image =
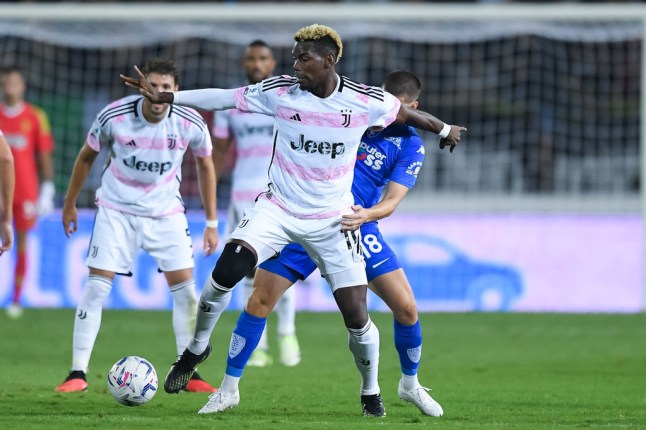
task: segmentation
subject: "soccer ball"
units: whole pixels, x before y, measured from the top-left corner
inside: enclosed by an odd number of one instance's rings
[[[158,388],[158,380],[156,372],[152,364],[147,360],[137,356],[125,356],[114,364],[108,373],[108,386],[110,394],[114,397],[116,401],[124,405],[131,406],[137,406],[145,404],[153,398]]]

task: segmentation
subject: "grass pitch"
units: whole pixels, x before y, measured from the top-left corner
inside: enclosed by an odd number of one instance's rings
[[[174,357],[174,340],[169,312],[105,311],[101,329],[90,365],[87,393],[57,394],[53,388],[64,379],[70,367],[73,310],[27,310],[21,320],[13,321],[0,314],[0,428],[115,428],[196,429],[209,428],[262,429],[418,428],[465,429],[646,428],[646,315],[435,314],[421,316],[425,339],[420,376],[421,383],[433,388],[432,395],[444,406],[444,418],[422,417],[413,405],[401,402],[397,397],[399,366],[392,339],[392,320],[389,314],[372,314],[382,334],[380,382],[388,416],[382,419],[362,418],[359,400],[359,377],[347,346],[347,336],[339,314],[297,314],[297,328],[303,355],[302,364],[292,369],[278,364],[274,316],[270,321],[270,342],[276,363],[265,369],[248,368],[241,382],[241,405],[223,414],[200,416],[196,412],[207,401],[207,395],[187,393],[172,396],[163,392],[163,379]],[[143,407],[127,407],[117,404],[107,392],[106,373],[115,361],[125,355],[140,355],[150,360],[156,368],[161,382],[155,398]],[[199,369],[205,379],[218,385],[223,374],[229,339],[238,313],[224,313],[213,337],[214,353]]]

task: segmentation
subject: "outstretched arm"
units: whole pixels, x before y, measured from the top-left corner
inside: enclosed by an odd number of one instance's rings
[[[125,85],[137,90],[152,103],[169,103],[182,105],[205,110],[223,110],[236,107],[234,95],[235,96],[236,89],[219,89],[215,88],[172,92],[160,92],[149,83],[146,78],[137,66],[133,66],[139,78],[133,78],[122,75],[120,76]]]
[[[468,130],[464,127],[455,125],[448,125],[432,115],[426,112],[416,109],[414,109],[402,104],[396,119],[396,123],[405,123],[417,128],[435,133],[440,135],[440,147],[442,150],[446,146],[450,146],[450,152],[452,152],[457,144],[461,139],[461,132]]]

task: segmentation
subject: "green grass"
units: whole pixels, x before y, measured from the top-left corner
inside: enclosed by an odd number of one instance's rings
[[[420,381],[433,387],[433,396],[445,407],[444,418],[421,417],[416,408],[397,399],[399,365],[392,341],[392,322],[388,314],[373,314],[382,336],[380,383],[388,415],[383,419],[368,419],[360,416],[358,375],[346,345],[347,337],[339,314],[297,314],[297,325],[304,361],[294,369],[275,364],[268,369],[248,368],[241,383],[242,402],[237,409],[218,415],[199,416],[195,413],[206,401],[206,395],[187,393],[168,395],[161,389],[150,403],[142,407],[127,407],[117,404],[107,392],[105,372],[123,355],[140,355],[152,361],[162,380],[175,356],[169,312],[106,311],[91,363],[88,392],[62,395],[52,390],[67,374],[71,358],[72,310],[27,310],[21,320],[13,322],[0,313],[0,428],[111,428],[199,429],[203,428],[266,429],[410,428],[467,429],[646,428],[646,315],[435,314],[422,316],[425,339]],[[202,375],[214,384],[221,381],[230,334],[238,313],[225,313],[213,336],[214,354],[199,368]],[[275,347],[275,323],[270,324],[270,344]]]

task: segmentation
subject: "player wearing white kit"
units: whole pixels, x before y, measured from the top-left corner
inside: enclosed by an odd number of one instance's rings
[[[398,389],[399,397],[416,405],[424,415],[443,416],[443,409],[418,382],[417,373],[421,358],[422,334],[412,289],[396,256],[379,231],[378,220],[390,215],[414,185],[425,156],[424,143],[413,128],[404,124],[393,124],[380,131],[369,131],[364,134],[357,156],[352,189],[355,200],[354,213],[343,217],[343,229],[352,230],[361,227],[363,255],[366,261],[366,270],[369,286],[392,310],[394,319],[394,342],[399,356],[402,373]],[[278,257],[266,261],[259,266],[255,280],[253,293],[232,334],[232,338],[242,337],[240,331],[249,326],[249,319],[262,324],[281,295],[297,281],[306,279],[317,267],[301,245],[289,244],[283,249]],[[414,74],[404,71],[394,71],[385,76],[383,84],[384,89],[399,98],[402,103],[412,108],[417,108],[422,84]],[[226,374],[239,375],[245,367],[244,356],[227,357]],[[217,395],[232,408],[237,402],[227,401],[225,397],[239,399],[239,395],[233,395],[222,390]]]
[[[262,192],[267,190],[267,174],[273,150],[273,129],[274,119],[269,116],[232,109],[216,112],[213,130],[214,143],[213,160],[216,167],[216,175],[220,174],[222,161],[226,152],[234,139],[236,160],[232,175],[232,186],[229,213],[227,223],[230,234],[241,220],[245,211],[253,207],[256,199]],[[278,302],[275,308],[278,318],[278,332],[281,362],[287,366],[296,366],[300,361],[300,349],[295,333],[295,289],[290,289]],[[244,52],[243,67],[249,84],[256,84],[271,76],[276,64],[270,47],[264,41],[256,40],[249,44]],[[249,360],[248,365],[262,367],[272,364],[273,360],[269,353],[266,327],[258,346]],[[244,277],[245,295],[247,299],[252,293],[255,269]]]
[[[395,121],[406,122],[429,131],[442,132],[452,149],[460,139],[461,127],[447,125],[431,115],[405,107],[393,96],[376,87],[362,85],[336,74],[335,66],[342,53],[342,40],[332,28],[312,24],[296,32],[293,52],[295,77],[284,76],[267,79],[259,84],[230,90],[216,89],[161,93],[151,87],[138,69],[139,78],[121,77],[126,83],[154,102],[170,102],[215,110],[236,107],[241,110],[261,113],[275,117],[274,154],[269,172],[269,189],[245,216],[231,236],[202,292],[194,339],[168,373],[164,386],[166,392],[177,392],[185,386],[196,365],[208,357],[211,350],[209,339],[216,323],[229,301],[232,288],[256,265],[277,254],[287,243],[298,242],[305,248],[331,286],[349,334],[349,346],[362,377],[361,402],[365,415],[381,416],[385,414],[378,383],[379,335],[367,312],[366,299],[367,283],[357,233],[341,232],[342,215],[352,213],[353,198],[351,188],[356,154],[363,132],[370,127],[383,128]],[[245,348],[245,344],[254,344],[244,336],[260,336],[262,329],[251,319],[242,336],[231,341],[229,355],[250,354],[252,348]],[[199,413],[211,413],[226,409],[235,398],[231,397],[212,397]],[[228,393],[237,393],[238,377],[227,374],[220,389]]]
[[[179,192],[182,159],[190,147],[196,161],[200,191],[207,221],[204,233],[204,251],[206,255],[212,254],[217,244],[216,181],[211,155],[212,147],[207,127],[202,118],[193,109],[151,102],[140,96],[130,96],[113,102],[99,113],[75,162],[63,208],[63,224],[67,237],[77,229],[77,197],[100,150],[106,148],[110,155],[102,177],[101,187],[96,192],[97,211],[87,259],[90,274],[77,309],[74,327],[72,368],[66,380],[55,389],[61,392],[73,392],[87,390],[86,375],[91,354],[100,326],[103,303],[110,292],[115,274],[129,275],[138,251],[142,249],[152,256],[168,281],[173,300],[173,325],[178,356],[185,349],[192,335],[196,308],[193,250],[184,205]],[[173,61],[154,58],[146,63],[144,72],[153,87],[172,92],[178,89],[178,75]],[[211,392],[216,390],[198,376],[185,386],[188,391]]]

